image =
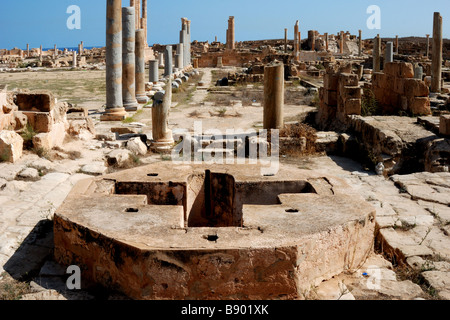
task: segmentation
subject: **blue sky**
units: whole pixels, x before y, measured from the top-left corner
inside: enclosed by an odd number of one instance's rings
[[[343,30],[357,34],[358,29],[363,29],[363,38],[372,38],[379,32],[381,37],[406,36],[424,36],[428,33],[432,35],[433,12],[439,11],[444,19],[444,38],[450,38],[450,0],[323,0],[319,1],[305,0],[228,0],[224,1],[212,0],[174,0],[164,1],[148,0],[149,6],[148,41],[151,46],[155,43],[170,44],[178,42],[182,16],[191,19],[192,40],[213,41],[216,35],[220,41],[225,42],[225,38],[228,16],[236,16],[236,41],[284,38],[284,28],[288,28],[289,38],[293,38],[293,27],[296,20],[300,20],[300,30],[304,39],[307,35],[307,31],[313,29],[331,34]],[[86,46],[105,46],[105,28],[106,0],[22,0],[6,1],[2,0],[0,10],[0,48],[25,48],[28,42],[33,49],[42,44],[45,49],[57,44],[59,48],[74,47],[83,40]],[[366,12],[369,5],[378,5],[381,10],[381,30],[369,30],[365,24],[369,16]],[[81,30],[69,30],[66,25],[69,16],[66,12],[69,5],[78,5],[81,10]],[[122,6],[129,6],[129,0],[122,0]]]

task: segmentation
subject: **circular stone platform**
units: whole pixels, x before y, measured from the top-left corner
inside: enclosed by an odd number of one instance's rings
[[[77,184],[57,211],[54,218],[55,256],[58,262],[66,266],[75,264],[82,268],[82,281],[100,284],[108,288],[118,290],[135,299],[297,299],[322,281],[348,270],[357,269],[365,260],[373,246],[376,210],[340,179],[320,175],[291,166],[283,166],[275,176],[262,176],[260,167],[249,165],[181,165],[165,162],[81,181]]]

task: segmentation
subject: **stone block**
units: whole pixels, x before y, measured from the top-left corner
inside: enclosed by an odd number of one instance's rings
[[[28,93],[18,93],[16,96],[15,103],[19,108],[20,111],[28,111],[47,112],[51,111],[55,105],[56,100],[51,92],[45,91],[38,91],[40,92]]]
[[[361,88],[357,86],[356,87],[352,87],[349,86],[345,87],[344,86],[344,90],[341,92],[341,96],[345,99],[361,99],[362,95]]]
[[[356,74],[342,73],[339,76],[339,85],[341,88],[347,86],[358,86],[359,82],[358,76]]]
[[[402,78],[414,78],[414,69],[412,64],[411,63],[401,62],[392,62],[390,63],[385,63],[384,68],[384,73],[395,77]]]
[[[327,90],[337,91],[338,85],[339,74],[325,74],[324,77],[324,88]]]
[[[404,79],[404,92],[407,97],[428,97],[429,95],[429,89],[424,82],[419,79]]]
[[[42,149],[45,150],[51,150],[53,146],[52,145],[51,139],[49,134],[47,133],[39,133],[33,137],[33,145],[36,150]]]
[[[441,115],[440,120],[439,130],[440,134],[446,136],[450,136],[450,115]]]
[[[393,89],[395,93],[402,95],[404,94],[404,83],[406,79],[399,78],[395,78],[393,84]]]
[[[324,100],[323,100],[326,104],[330,106],[334,106],[337,105],[337,92],[335,91],[331,91],[325,90],[324,95]]]
[[[409,99],[409,111],[414,115],[431,115],[430,102],[429,98],[427,97],[416,97]]]
[[[361,115],[361,99],[349,99],[345,101],[345,107],[344,114],[347,115]]]
[[[8,161],[13,163],[20,159],[22,155],[23,147],[23,139],[20,135],[13,131],[8,131],[4,130],[0,132],[0,161]]]

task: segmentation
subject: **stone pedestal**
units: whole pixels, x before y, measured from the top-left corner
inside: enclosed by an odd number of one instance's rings
[[[121,16],[122,0],[107,0],[106,37],[106,108],[105,112],[101,117],[101,121],[119,121],[124,120],[127,114],[123,108],[122,89],[122,18]]]
[[[159,75],[158,60],[150,60],[149,63],[149,82],[157,83],[159,80]]]
[[[149,99],[146,94],[145,87],[145,29],[140,29],[135,31],[136,43],[136,54],[135,58],[136,74],[136,98],[139,104],[144,104],[148,103]]]
[[[442,33],[442,18],[439,12],[434,12],[433,33],[432,59],[432,77],[431,92],[437,93],[441,93],[441,88],[442,82],[441,84],[442,74],[442,58],[443,60],[442,53],[443,46]]]
[[[126,111],[137,111],[138,107],[138,103],[136,99],[136,85],[135,78],[136,80],[135,51],[135,28],[134,30],[135,22],[135,10],[131,7],[124,7],[122,10],[122,67],[122,87],[123,105]]]
[[[152,127],[153,141],[151,147],[152,151],[164,153],[172,150],[174,143],[172,132],[168,127],[169,110],[170,110],[172,99],[172,81],[170,78],[167,84],[165,93],[159,92],[155,94],[153,106],[152,111]]]
[[[281,129],[284,124],[283,116],[284,96],[284,64],[276,61],[274,63],[267,65],[264,69],[264,112],[263,121],[264,129]]]

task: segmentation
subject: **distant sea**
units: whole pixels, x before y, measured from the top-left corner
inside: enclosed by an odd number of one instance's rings
[[[61,48],[57,47],[58,50],[63,51],[65,50],[63,49],[68,49],[70,51],[77,51],[78,53],[78,47],[73,47]],[[96,46],[94,47],[84,47],[84,49],[90,50],[94,48],[102,48],[102,46]],[[43,51],[47,51],[52,50],[55,48],[53,47],[49,48],[43,48]],[[25,49],[21,49],[25,51],[26,51],[26,47]],[[31,50],[31,47],[30,48]]]

